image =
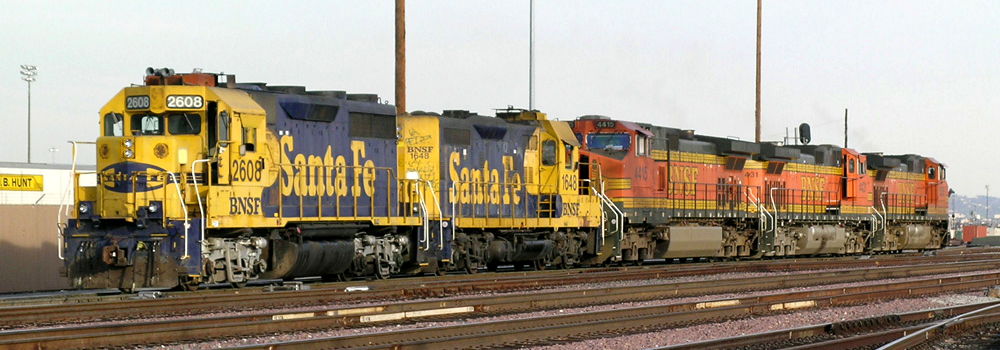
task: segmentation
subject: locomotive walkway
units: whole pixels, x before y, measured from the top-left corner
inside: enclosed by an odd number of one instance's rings
[[[963,256],[946,254],[938,257],[903,257],[887,259],[804,261],[786,266],[761,263],[762,267],[780,270],[809,265],[854,269],[778,276],[720,279],[705,281],[662,283],[625,287],[534,292],[527,294],[464,297],[459,299],[397,302],[299,312],[265,312],[252,315],[207,317],[156,321],[142,320],[99,325],[65,325],[50,328],[16,329],[0,332],[0,347],[35,348],[107,347],[134,344],[167,343],[299,330],[340,328],[404,322],[420,319],[450,319],[530,311],[747,291],[778,290],[793,287],[825,285],[835,283],[945,274],[1000,269],[1000,260],[989,254]],[[886,298],[897,298],[979,288],[1000,282],[999,273],[982,273],[963,277],[935,278],[851,288],[825,289],[721,300],[710,300],[653,307],[640,307],[600,312],[497,322],[476,323],[468,326],[430,328],[352,337],[341,337],[267,345],[271,348],[306,348],[392,346],[437,348],[477,346],[505,346],[543,342],[553,338],[567,339],[612,333],[616,334],[773,312],[850,304]],[[145,318],[152,312],[182,308],[186,303],[160,299],[147,301],[150,311],[138,301],[132,306],[103,303],[61,306],[78,309],[59,313],[46,307],[27,307],[0,309],[0,319],[7,323],[39,323],[96,317],[86,312],[104,311],[106,320],[114,315],[135,317],[139,309]],[[664,271],[648,268],[597,272],[560,277],[579,283],[592,280],[652,279],[663,278]],[[232,308],[256,300],[258,306],[296,304],[299,300],[287,301],[293,294],[317,291],[300,291],[250,295],[238,302],[202,297],[208,303],[223,303]],[[522,290],[528,286],[535,288],[560,279],[548,271],[537,278],[493,278],[512,290]],[[398,292],[379,296],[377,291],[335,294],[356,300],[401,297]],[[254,298],[283,294],[286,304],[267,303]],[[482,286],[478,291],[489,290],[486,282],[455,279],[456,284],[477,283]],[[437,291],[458,294],[464,290],[453,285]],[[194,300],[186,300],[187,306],[200,307]],[[519,280],[526,284],[507,286]]]

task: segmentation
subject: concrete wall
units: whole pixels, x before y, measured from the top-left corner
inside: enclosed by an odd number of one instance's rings
[[[59,275],[59,270],[63,263],[58,258],[56,217],[58,209],[57,205],[0,205],[0,293],[63,289],[68,287],[68,281]]]

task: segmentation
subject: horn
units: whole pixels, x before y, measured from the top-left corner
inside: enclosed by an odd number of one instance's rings
[[[805,145],[809,144],[811,140],[811,132],[809,124],[805,123],[801,123],[799,127],[799,132],[800,142]]]

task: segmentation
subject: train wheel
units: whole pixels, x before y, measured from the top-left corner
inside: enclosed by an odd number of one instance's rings
[[[375,272],[375,277],[378,279],[388,279],[391,273],[390,268],[388,264],[382,264],[376,261]]]
[[[464,268],[466,273],[469,274],[474,274],[478,272],[478,266],[473,266],[471,257],[469,255],[465,255],[464,264]]]
[[[558,269],[567,269],[569,264],[567,263],[567,259],[565,255],[561,255],[559,259],[559,262],[553,265]]]
[[[198,283],[190,282],[192,283],[181,283],[180,286],[184,291],[196,291],[200,289],[201,285]]]
[[[435,275],[439,276],[443,276],[447,275],[448,270],[447,268],[448,264],[442,262],[438,262],[437,266],[437,270],[435,271]]]
[[[347,281],[347,276],[343,273],[336,273],[338,274],[326,275],[322,276],[322,280],[325,282],[340,282]]]
[[[181,277],[179,283],[180,288],[185,291],[195,291],[201,288],[200,281],[189,277]]]

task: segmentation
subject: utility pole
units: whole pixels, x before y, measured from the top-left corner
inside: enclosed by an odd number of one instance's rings
[[[755,107],[755,142],[760,143],[761,141],[761,116],[760,112],[761,106],[761,31],[762,5],[762,0],[757,0],[757,21],[756,44],[756,84]]]
[[[27,109],[27,163],[31,163],[31,83],[36,81],[37,71],[37,67],[33,65],[20,65],[21,70],[20,73],[22,76],[22,80],[27,81],[27,96],[28,100]]]
[[[402,116],[406,115],[406,71],[405,42],[405,0],[395,0],[395,103],[397,116]]]
[[[529,0],[529,110],[534,110],[534,53],[534,30],[533,32],[534,18],[533,14],[534,6],[534,0]]]
[[[986,193],[986,213],[987,225],[988,227],[992,227],[992,221],[990,215],[990,204],[989,189],[989,185],[985,185]]]
[[[844,144],[844,148],[848,148],[848,110],[849,109],[845,108],[844,119],[844,137],[845,141]]]

